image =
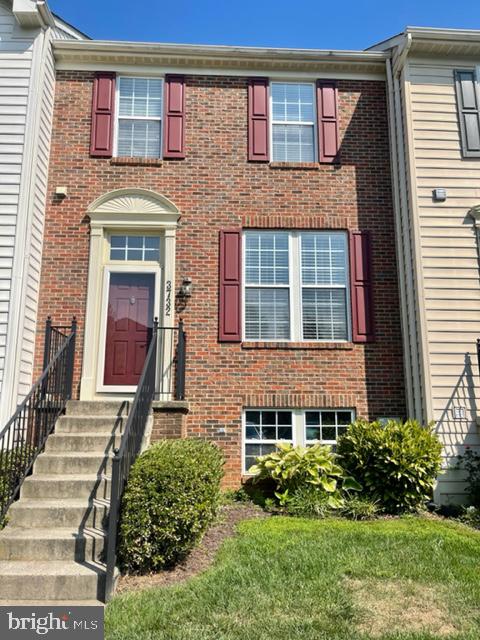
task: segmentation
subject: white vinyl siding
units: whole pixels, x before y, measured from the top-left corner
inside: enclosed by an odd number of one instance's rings
[[[348,301],[348,270],[347,235],[343,232],[246,231],[244,237],[244,335],[246,340],[279,341],[345,341],[349,339]]]
[[[118,82],[117,111],[118,115],[117,124],[117,150],[116,155],[130,157],[161,157],[161,139],[163,100],[163,80],[158,78],[120,77]]]
[[[270,86],[271,104],[271,136],[272,160],[278,162],[314,162],[316,158],[316,142],[315,123],[316,119],[315,98],[315,89],[313,83],[292,83],[272,82]]]
[[[36,329],[42,250],[54,93],[55,73],[51,39],[55,30],[22,29],[13,16],[10,3],[0,0],[0,281],[0,429],[31,387]],[[6,367],[9,373],[5,376]]]
[[[317,443],[335,445],[338,439],[346,430],[348,426],[355,418],[355,411],[351,409],[279,409],[245,409],[243,416],[243,472],[246,473],[255,463],[258,456],[265,455],[274,451],[278,442],[287,442],[296,445],[306,446]]]

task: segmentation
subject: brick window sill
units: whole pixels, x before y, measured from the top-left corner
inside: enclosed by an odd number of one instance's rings
[[[242,349],[250,350],[251,349],[276,350],[353,350],[353,343],[349,342],[248,342],[248,341],[241,344]]]
[[[270,162],[268,166],[272,169],[301,170],[320,170],[320,165],[316,162]]]
[[[118,165],[141,166],[163,166],[163,158],[151,158],[129,157],[112,157],[110,163],[112,165]]]

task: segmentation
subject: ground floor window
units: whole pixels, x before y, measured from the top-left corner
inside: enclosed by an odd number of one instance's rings
[[[280,410],[266,409],[245,409],[243,417],[243,425],[244,459],[243,470],[246,474],[249,468],[254,464],[257,457],[272,452],[275,448],[276,443],[282,441],[304,446],[318,442],[334,445],[350,423],[355,419],[355,411],[351,409],[284,409]]]

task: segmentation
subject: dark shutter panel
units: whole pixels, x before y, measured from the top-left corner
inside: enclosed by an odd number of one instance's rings
[[[352,322],[352,336],[353,342],[366,343],[374,340],[373,304],[371,264],[371,245],[369,232],[353,231],[350,235],[350,267]]]
[[[248,161],[269,162],[269,82],[268,78],[250,78],[248,88]]]
[[[338,90],[335,82],[319,80],[317,83],[317,103],[318,127],[319,161],[322,163],[333,163],[339,161],[339,143],[338,120]]]
[[[462,153],[463,157],[480,157],[480,124],[479,97],[475,73],[474,71],[465,71],[457,70],[455,73],[455,80],[458,114],[460,126]]]
[[[221,230],[220,236],[219,293],[219,340],[223,342],[241,342],[241,229]]]
[[[93,87],[92,115],[91,126],[91,144],[90,153],[92,156],[105,157],[111,157],[113,152],[113,132],[115,100],[115,73],[107,72],[100,72],[95,75]]]
[[[164,158],[185,158],[185,81],[184,76],[176,75],[167,75],[165,79],[165,102],[163,136],[164,134],[163,155]]]

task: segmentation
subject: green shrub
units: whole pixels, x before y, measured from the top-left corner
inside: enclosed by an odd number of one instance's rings
[[[12,449],[0,451],[0,468],[4,472],[0,474],[0,506],[3,510],[3,506],[8,503],[20,480],[23,476],[28,465],[36,450],[34,446],[28,443],[22,443]],[[0,530],[8,523],[8,513],[2,518],[0,518]]]
[[[469,526],[476,529],[480,529],[480,509],[473,506],[463,507],[461,513],[458,517],[460,521]]]
[[[358,483],[346,474],[343,469],[336,461],[337,456],[332,452],[331,447],[319,444],[306,447],[294,446],[288,443],[278,443],[276,451],[257,458],[257,464],[250,468],[249,472],[257,475],[253,481],[259,483],[271,481],[275,483],[275,496],[281,506],[286,506],[298,490],[311,486],[324,494],[328,503],[331,508],[339,508],[342,504],[342,492],[350,490],[360,490]]]
[[[206,528],[215,518],[220,501],[220,483],[223,473],[224,459],[219,447],[199,439],[184,439],[159,442],[144,452],[133,465],[123,498],[120,528],[119,555],[122,570],[130,572],[143,573],[174,565],[185,557],[202,535]]]
[[[341,512],[345,517],[355,521],[360,520],[369,520],[375,518],[379,512],[379,502],[361,494],[350,496],[345,502]]]
[[[466,447],[464,455],[459,455],[456,468],[464,468],[467,472],[467,492],[471,506],[480,508],[480,454],[467,447]]]
[[[374,500],[378,500],[385,511],[392,513],[417,510],[431,496],[434,483],[441,467],[441,445],[431,426],[425,427],[412,420],[404,422],[390,420],[386,425],[376,422],[370,423],[359,420],[348,427],[346,434],[339,439],[337,451],[345,468],[362,484],[365,494]]]

